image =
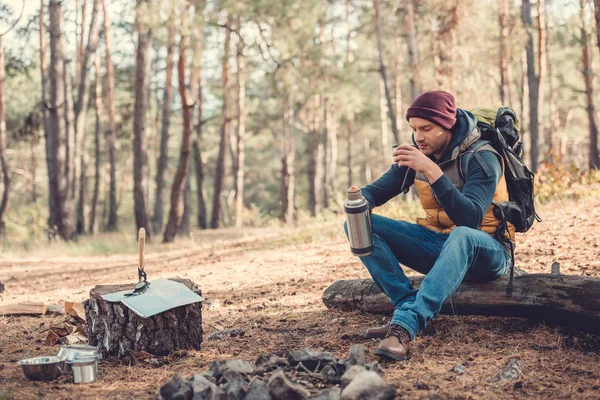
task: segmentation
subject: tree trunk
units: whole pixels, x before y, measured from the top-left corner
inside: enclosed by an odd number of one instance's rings
[[[67,58],[69,54],[65,53],[65,57],[63,75],[65,103],[64,114],[65,121],[66,141],[66,173],[68,189],[69,203],[75,204],[78,190],[76,184],[78,181],[78,165],[76,161],[78,157],[77,151],[75,121],[73,86],[71,70],[71,59]],[[63,47],[66,53],[66,42],[63,36]],[[76,214],[72,216],[76,219]]]
[[[231,126],[229,82],[230,80],[230,70],[229,59],[230,51],[231,29],[228,21],[225,28],[226,32],[224,46],[224,56],[222,64],[223,96],[223,123],[221,127],[219,149],[215,174],[212,214],[211,221],[211,228],[215,229],[219,227],[219,222],[222,214],[221,205],[221,194],[225,173],[226,152],[227,152]]]
[[[321,138],[321,96],[316,93],[313,97],[312,119],[310,124],[309,133],[307,137],[308,166],[309,190],[309,209],[313,217],[321,213],[323,205],[323,156],[324,158],[323,144]],[[316,85],[312,81],[311,88],[316,89]]]
[[[201,67],[198,65],[198,96],[197,100],[198,106],[198,123],[196,129],[197,135],[192,144],[194,153],[194,167],[196,175],[197,213],[197,224],[200,229],[207,229],[207,220],[206,203],[203,192],[204,169],[203,169],[201,152],[200,147],[200,143],[202,139],[203,121],[203,105],[202,92]]]
[[[390,158],[389,139],[387,120],[387,107],[385,99],[385,83],[381,77],[379,80],[379,98],[380,120],[380,126],[381,128],[380,133],[381,155],[381,166],[388,166],[386,161]],[[396,143],[400,143],[397,140]]]
[[[544,81],[546,77],[547,58],[546,49],[546,29],[544,13],[544,2],[538,0],[537,5],[538,44],[538,74],[537,78],[538,100],[538,138],[545,139],[544,128],[543,108],[544,104]],[[551,143],[546,143],[546,147],[551,148]],[[545,150],[541,153],[544,154]]]
[[[325,155],[325,170],[324,193],[323,203],[325,208],[330,208],[330,199],[335,193],[335,178],[337,162],[337,130],[335,114],[335,108],[332,102],[326,97],[324,107],[325,133],[326,142]]]
[[[394,114],[394,109],[392,104],[391,95],[388,83],[386,68],[383,55],[383,48],[382,27],[380,7],[380,0],[373,0],[373,4],[375,9],[375,26],[379,59],[379,70],[384,87],[385,97],[387,104],[387,113],[391,121],[391,126],[395,141],[399,144],[399,134]]]
[[[4,215],[8,205],[9,193],[11,180],[9,167],[6,160],[5,151],[6,121],[5,100],[5,89],[4,85],[5,79],[5,60],[2,36],[0,36],[0,167],[2,171],[3,190],[1,199],[0,200],[0,239],[4,237],[5,229]]]
[[[137,0],[136,13],[136,21],[138,36],[138,45],[136,54],[135,77],[135,98],[133,130],[134,136],[133,150],[134,154],[134,209],[136,225],[136,229],[145,228],[148,236],[150,229],[146,208],[143,182],[144,180],[146,129],[146,114],[148,106],[148,92],[151,44],[152,40],[151,31],[144,21],[145,16],[140,13],[142,5],[148,4],[148,0]]]
[[[245,166],[245,129],[246,121],[245,92],[246,81],[245,80],[245,61],[243,53],[244,47],[244,43],[240,36],[238,43],[236,57],[237,65],[238,69],[237,73],[238,81],[238,121],[236,135],[236,146],[237,152],[236,156],[235,203],[235,222],[236,228],[241,228],[243,224],[243,210]],[[238,30],[242,27],[238,18]]]
[[[116,110],[114,88],[115,88],[114,77],[114,69],[111,58],[111,37],[110,24],[108,18],[108,9],[106,0],[102,0],[103,8],[103,28],[105,44],[106,92],[107,90],[108,114],[108,121],[106,133],[108,160],[109,193],[108,198],[108,217],[106,227],[106,231],[115,231],[118,229],[117,208],[117,188],[116,165]]]
[[[289,224],[293,223],[295,219],[295,209],[294,205],[295,187],[295,169],[294,165],[295,157],[295,141],[293,135],[294,120],[295,120],[292,95],[288,95],[288,99],[285,103],[285,109],[283,119],[283,136],[281,142],[281,160],[282,164],[281,181],[281,193],[280,191],[281,205],[280,218],[284,223]]]
[[[132,289],[134,284],[97,286],[90,291],[90,299],[84,302],[86,317],[86,327],[89,345],[97,346],[103,357],[123,357],[137,351],[145,352],[155,355],[167,355],[176,350],[200,350],[202,339],[202,317],[201,313],[202,303],[200,302],[178,307],[148,318],[143,318],[137,315],[121,302],[109,302],[102,299],[101,295]],[[201,292],[196,284],[187,279],[175,279],[170,280],[182,283],[197,294],[201,296]]]
[[[100,72],[101,62],[99,52],[96,52],[95,57],[95,108],[96,114],[94,142],[94,157],[95,161],[94,184],[88,230],[89,234],[94,234],[96,227],[96,213],[99,194],[101,175],[101,157],[100,144],[101,128],[104,121],[104,117],[102,99],[102,89],[100,77]]]
[[[532,172],[536,174],[538,159],[538,146],[539,118],[538,114],[539,108],[538,101],[539,91],[537,85],[538,81],[535,70],[535,61],[532,26],[531,7],[530,0],[522,0],[521,17],[527,33],[526,53],[527,61],[527,77],[529,92],[529,109],[530,123],[529,127],[530,137],[530,155],[531,159],[530,166]]]
[[[354,172],[353,163],[354,163],[353,156],[354,128],[354,124],[353,115],[348,117],[347,124],[348,135],[347,150],[347,155],[348,177],[348,183],[347,188],[353,186],[353,176]]]
[[[370,143],[368,138],[364,136],[363,141],[363,162],[364,184],[368,184],[372,182],[372,177],[370,161]]]
[[[41,112],[44,132],[46,167],[49,174],[53,166],[50,163],[50,158],[48,142],[48,135],[50,132],[48,103],[47,93],[48,93],[47,83],[48,77],[47,73],[46,52],[46,48],[47,42],[45,24],[45,8],[46,10],[45,0],[40,0],[39,23],[40,53],[40,63],[41,85],[42,90],[41,99]],[[54,230],[55,220],[53,201],[56,198],[55,187],[49,184],[48,189],[48,204],[49,208],[48,227]]]
[[[187,64],[187,52],[190,41],[190,34],[183,33],[181,37],[179,48],[178,73],[178,83],[182,106],[183,122],[183,134],[179,162],[178,166],[171,189],[169,218],[165,230],[163,240],[164,243],[173,242],[181,222],[181,202],[186,183],[189,178],[189,159],[191,136],[193,128],[193,116],[195,103],[191,93],[196,84],[195,80],[197,75],[196,69],[192,68],[189,85],[186,85],[185,72]],[[185,30],[189,30],[191,27],[188,19],[184,17],[182,24]],[[184,10],[184,15],[189,12],[189,2]],[[193,53],[191,58],[194,59]]]
[[[82,67],[84,63],[83,61],[84,57],[84,48],[85,26],[86,12],[87,4],[87,0],[83,0],[82,5],[80,10],[79,4],[80,0],[76,0],[76,21],[78,20],[77,15],[81,9],[81,20],[79,24],[79,31],[77,43],[77,48],[76,61],[77,59],[76,68],[76,82],[79,82],[81,75]]]
[[[173,98],[173,90],[172,79],[174,63],[173,54],[175,46],[175,40],[176,30],[174,9],[172,9],[169,18],[168,37],[167,54],[166,58],[165,85],[163,93],[162,118],[160,145],[160,154],[157,162],[155,202],[153,217],[152,221],[153,225],[153,232],[158,235],[162,232],[164,216],[164,206],[165,174],[167,169],[168,159],[168,150],[169,130]]]
[[[549,107],[550,125],[546,131],[546,143],[554,154],[553,136],[560,128],[560,116],[557,107],[557,100],[558,93],[555,89],[553,83],[552,64],[550,58],[550,40],[548,39],[550,35],[548,31],[549,27],[546,27],[546,38],[545,43],[546,65],[548,77],[549,100]]]
[[[415,25],[414,7],[413,0],[404,0],[404,6],[406,10],[404,23],[410,66],[410,82],[412,101],[421,93],[420,70],[421,68],[420,56]]]
[[[499,0],[499,14],[500,36],[500,98],[501,104],[506,105],[512,104],[511,97],[510,78],[509,74],[510,56],[510,52],[508,40],[509,36],[509,25],[508,25],[510,14],[508,0]]]
[[[190,236],[190,229],[191,205],[191,163],[188,155],[188,164],[187,177],[185,182],[185,186],[183,190],[183,212],[181,217],[181,221],[178,228],[178,233],[185,236]]]
[[[514,278],[512,296],[506,296],[507,277],[489,282],[463,282],[442,308],[441,314],[501,316],[512,317],[526,317],[600,334],[600,297],[596,296],[600,288],[600,279],[556,274],[524,274]],[[327,288],[321,297],[326,307],[350,311],[358,310],[373,313],[391,314],[394,308],[389,299],[374,283],[371,279],[339,280]],[[409,277],[414,288],[418,289],[424,277]]]
[[[85,211],[86,184],[87,179],[86,170],[87,162],[85,126],[89,101],[89,93],[91,80],[89,76],[95,53],[97,49],[99,37],[99,25],[97,16],[99,9],[99,0],[93,0],[93,6],[88,40],[79,76],[77,102],[75,106],[77,152],[79,159],[74,161],[79,163],[79,174],[74,178],[79,180],[79,194],[77,200],[77,232],[81,234],[85,233]]]
[[[593,75],[592,58],[589,43],[589,30],[585,15],[585,10],[586,0],[580,0],[581,35],[583,71],[583,76],[585,84],[586,102],[586,110],[588,115],[589,129],[589,166],[592,170],[600,168],[600,157],[598,151],[598,128],[596,118],[595,108],[593,96],[594,96],[594,88]]]
[[[47,143],[50,168],[48,172],[49,185],[55,187],[54,196],[51,200],[51,215],[55,215],[54,221],[59,235],[65,240],[70,240],[74,237],[73,212],[72,203],[69,198],[67,168],[67,140],[65,122],[65,85],[64,81],[65,53],[62,27],[63,19],[61,4],[61,0],[50,0],[49,14],[50,18],[50,48],[51,52],[50,71],[50,101],[49,130]],[[51,225],[49,229],[55,229]]]
[[[394,109],[396,124],[400,133],[402,130],[403,111],[402,96],[402,83],[401,72],[402,60],[401,56],[402,46],[402,36],[399,22],[395,32],[395,58],[394,77],[395,107]],[[402,136],[399,132],[399,145],[402,141]]]

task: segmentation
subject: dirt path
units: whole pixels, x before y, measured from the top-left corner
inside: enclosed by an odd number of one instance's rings
[[[204,369],[215,359],[238,358],[253,360],[262,352],[280,353],[303,347],[326,349],[341,358],[353,343],[364,343],[371,355],[378,342],[361,339],[364,328],[382,321],[376,316],[327,310],[319,300],[323,290],[337,279],[367,277],[367,272],[349,252],[339,221],[306,228],[234,231],[224,234],[196,233],[196,244],[185,243],[148,254],[146,266],[151,278],[180,276],[199,283],[207,300],[203,309],[206,336],[217,329],[240,328],[246,332],[243,337],[204,342],[201,351],[181,354],[155,366],[142,363],[131,366],[104,363],[101,380],[81,388],[62,379],[49,383],[31,383],[26,380],[14,362],[25,357],[57,353],[58,346],[46,346],[40,331],[58,317],[0,317],[0,399],[11,395],[15,398],[154,398],[160,385],[177,371],[186,376]],[[438,393],[442,398],[509,398],[531,396],[542,398],[600,398],[600,338],[521,319],[441,316],[435,320],[436,336],[417,339],[414,343],[412,360],[401,364],[386,364],[385,378],[398,386],[400,398],[425,398]],[[83,301],[93,285],[135,281],[136,255],[113,255],[105,257],[14,258],[0,260],[0,281],[6,285],[3,302],[40,301],[54,303],[62,300]],[[577,202],[553,203],[540,209],[544,221],[518,240],[517,266],[531,272],[549,272],[552,261],[560,261],[562,273],[600,277],[600,200],[588,199]],[[517,354],[522,358],[524,375],[517,383],[500,385],[489,382],[508,357]],[[448,371],[456,364],[465,365],[466,373],[459,375]],[[326,232],[319,235],[306,235],[312,230]]]

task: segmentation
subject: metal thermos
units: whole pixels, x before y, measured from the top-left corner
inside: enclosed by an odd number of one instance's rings
[[[360,189],[352,185],[347,191],[347,198],[344,204],[344,209],[346,216],[349,242],[352,253],[357,256],[366,256],[372,253],[374,249],[370,219],[368,202],[364,198]]]

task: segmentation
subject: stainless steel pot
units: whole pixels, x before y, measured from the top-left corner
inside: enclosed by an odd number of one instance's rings
[[[73,374],[73,381],[75,384],[86,383],[94,382],[97,378],[98,374],[98,357],[87,357],[85,358],[77,358],[71,361],[71,367]]]
[[[58,356],[60,357],[64,357],[66,361],[65,369],[64,373],[71,373],[71,364],[73,360],[80,358],[92,358],[101,359],[100,355],[98,352],[98,348],[94,346],[82,344],[74,344],[72,345],[63,345],[59,351]]]

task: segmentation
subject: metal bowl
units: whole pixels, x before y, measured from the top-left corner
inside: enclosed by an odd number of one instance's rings
[[[66,359],[66,365],[64,370],[65,374],[71,372],[71,364],[73,360],[80,358],[85,358],[92,357],[97,359],[101,358],[98,352],[98,348],[94,346],[81,344],[75,344],[73,345],[63,345],[59,351],[58,357],[62,357]]]
[[[21,367],[26,377],[31,380],[39,381],[41,380],[46,381],[50,381],[58,377],[63,373],[65,366],[65,358],[56,356],[44,356],[40,357],[37,357],[21,360],[17,362]]]

